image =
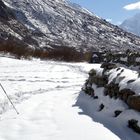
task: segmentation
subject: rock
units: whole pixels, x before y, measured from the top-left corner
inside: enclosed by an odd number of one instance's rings
[[[128,127],[130,128],[137,133],[140,134],[140,126],[138,126],[138,121],[134,119],[130,119],[132,120],[128,120]]]
[[[91,87],[86,86],[85,90],[84,90],[86,94],[87,94],[93,97],[94,95],[94,89]]]
[[[131,79],[133,80],[130,80],[126,83],[129,84],[135,81],[135,79]]]
[[[107,86],[105,86],[104,93],[105,96],[109,95],[108,94],[108,90]]]
[[[96,74],[96,70],[92,69],[91,71],[90,69],[89,76],[95,76]]]
[[[106,79],[102,77],[98,76],[94,76],[91,78],[92,77],[89,78],[91,83],[93,83],[97,85],[98,87],[102,87],[106,85],[107,83]]]
[[[132,95],[134,96],[129,96],[127,102],[127,103],[129,106],[129,107],[138,111],[140,111],[140,95]]]
[[[122,112],[121,110],[117,110],[113,113],[115,114],[114,118],[115,117],[119,116]]]
[[[118,78],[121,74],[121,72],[117,74],[117,76]]]
[[[129,96],[135,95],[135,92],[134,92],[129,89],[124,89],[122,90],[118,93],[122,96],[120,96],[122,100],[125,100],[123,101],[127,102]]]
[[[118,71],[121,69],[121,68],[120,67],[115,70]]]
[[[108,63],[106,62],[102,64],[101,67],[102,68],[104,69],[102,73],[102,75],[105,75],[105,72],[112,69],[117,68],[116,64],[112,63]]]
[[[102,64],[101,67],[102,68],[106,69],[104,70],[108,70],[112,69],[117,68],[116,64],[112,63],[108,63],[106,62]]]
[[[99,107],[99,111],[102,111],[104,108],[105,107],[104,104],[101,104]]]
[[[135,65],[136,59],[135,53],[130,53],[128,56],[128,61],[127,59],[128,62],[129,67],[131,65]]]
[[[97,96],[92,97],[95,99],[96,99],[100,98]]]
[[[98,77],[98,81],[97,79],[98,82],[97,83],[98,87],[103,87],[107,84],[105,79],[101,77]]]
[[[113,96],[116,100],[118,98],[119,88],[119,84],[114,84],[113,87],[113,91],[114,89],[113,94]]]
[[[124,71],[124,69],[122,69],[121,72],[122,74]]]
[[[113,96],[115,99],[118,98],[119,90],[119,85],[114,83],[114,82],[109,83],[111,84],[106,85],[104,94],[107,95],[108,95],[112,98]]]

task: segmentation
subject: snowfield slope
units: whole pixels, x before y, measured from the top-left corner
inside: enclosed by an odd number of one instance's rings
[[[92,121],[88,116],[84,115],[80,115],[77,113],[81,110],[77,107],[73,107],[82,85],[84,81],[87,76],[87,71],[92,67],[87,64],[78,64],[62,63],[47,61],[48,62],[38,61],[22,61],[5,58],[0,58],[1,68],[0,70],[1,72],[0,80],[16,106],[20,114],[18,116],[11,107],[4,95],[2,95],[2,89],[0,92],[1,93],[0,100],[1,104],[0,106],[1,110],[0,125],[0,139],[3,140],[28,140],[26,139],[33,140],[71,140],[83,139],[90,140],[92,136],[98,140],[102,140],[106,139],[119,140],[119,138],[109,130],[102,125],[98,123]],[[98,133],[102,131],[102,136]]]
[[[126,124],[125,119],[131,117],[131,114],[135,115],[135,112],[131,111],[127,111],[122,114],[121,118],[114,118],[111,113],[112,110],[106,110],[102,112],[98,112],[99,103],[102,101],[93,101],[93,99],[86,95],[80,92],[82,86],[84,82],[87,78],[89,70],[94,67],[99,68],[100,65],[96,64],[78,63],[70,63],[47,61],[34,60],[30,61],[23,60],[9,59],[11,58],[0,57],[0,62],[1,66],[0,73],[0,81],[4,87],[19,112],[19,115],[17,115],[0,88],[0,139],[3,140],[47,140],[78,140],[76,139],[85,140],[89,140],[93,139],[98,140],[139,140],[139,136],[127,127]],[[127,107],[120,101],[116,101],[114,105],[111,99],[111,106],[123,108]],[[97,88],[97,92],[101,94],[102,88]],[[109,105],[109,99],[104,100],[104,96],[102,99]]]
[[[46,49],[51,48],[66,47],[74,47],[78,50],[84,51],[93,50],[110,50],[114,51],[118,50],[135,49],[139,52],[140,46],[140,38],[130,33],[125,32],[117,26],[113,25],[89,12],[89,11],[83,8],[76,4],[74,4],[68,1],[62,0],[8,0],[4,0],[5,4],[10,7],[14,9],[14,13],[16,17],[15,18],[32,31],[32,36],[38,43],[40,48],[44,48]]]

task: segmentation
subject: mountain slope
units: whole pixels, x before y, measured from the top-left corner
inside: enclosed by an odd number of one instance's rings
[[[136,14],[135,16],[125,20],[125,21],[119,26],[125,30],[133,33],[140,36],[140,13]]]
[[[126,32],[121,29],[117,26],[113,25],[102,19],[96,16],[80,6],[64,0],[25,0],[4,0],[5,4],[9,7],[11,7],[16,18],[16,22],[21,23],[24,27],[30,34],[29,36],[30,38],[23,41],[28,45],[31,45],[34,49],[47,50],[51,48],[56,49],[63,47],[73,47],[80,51],[102,50],[123,51],[129,49],[140,51],[140,38],[135,35]],[[34,40],[35,41],[31,41],[31,39]]]
[[[32,50],[35,45],[36,47],[38,43],[32,38],[31,34],[31,30],[30,30],[20,22],[17,19],[15,14],[15,10],[7,6],[0,0],[0,51],[10,52],[16,54],[20,55],[20,54],[24,52],[29,53],[31,49]]]

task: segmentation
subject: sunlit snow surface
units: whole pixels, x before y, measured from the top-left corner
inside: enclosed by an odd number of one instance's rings
[[[129,140],[139,140],[140,136],[127,127],[127,120],[132,118],[140,120],[139,117],[140,114],[130,109],[120,100],[109,99],[109,97],[103,96],[103,88],[94,87],[95,93],[99,96],[100,100],[94,100],[90,97],[81,92],[81,88],[88,76],[88,71],[93,67],[97,70],[99,75],[101,74],[100,64],[75,63],[71,63],[48,61],[41,61],[36,59],[31,61],[25,60],[18,60],[10,58],[0,57],[0,82],[4,87],[20,114],[18,116],[1,89],[0,90],[0,140],[69,140]],[[120,109],[124,111],[119,117],[115,118],[113,117],[113,113],[115,109]],[[105,109],[99,113],[99,106],[101,103],[105,104]]]
[[[81,88],[85,81],[88,77],[88,73],[90,69],[94,68],[98,71],[98,75],[100,75],[102,71],[99,64],[75,63],[71,63],[48,61],[41,61],[36,59],[31,61],[25,60],[18,60],[4,57],[0,57],[0,81],[3,86],[7,92],[10,98],[15,105],[19,112],[18,116],[1,89],[0,90],[0,140],[69,140],[129,140],[139,140],[140,136],[127,127],[127,120],[134,118],[135,119],[140,120],[138,112],[128,109],[127,105],[120,100],[115,100],[108,97],[103,96],[103,88],[94,87],[95,93],[99,96],[99,100],[94,100],[89,96],[81,92]],[[115,118],[113,112],[117,109],[123,110],[123,113],[119,117]],[[105,106],[105,109],[99,113],[99,106],[102,102]]]
[[[108,113],[103,114],[98,112],[95,116],[95,120],[99,120],[95,122],[92,115],[84,114],[85,109],[84,111],[83,107],[86,108],[86,112],[94,113],[98,111],[93,109],[97,108],[93,100],[89,97],[80,93],[81,88],[88,75],[88,71],[94,66],[98,69],[100,65],[91,64],[83,63],[69,63],[49,61],[31,60],[32,61],[22,60],[17,60],[9,58],[0,57],[0,81],[4,87],[20,114],[18,116],[14,110],[9,103],[2,90],[0,88],[0,140],[92,140],[90,139],[99,140],[120,140],[120,138],[109,129],[102,125],[103,118],[108,121],[104,116]],[[115,130],[116,123],[114,126],[111,121],[115,122],[115,118],[110,119],[110,124]],[[123,134],[123,125],[119,124],[120,129]],[[137,137],[135,136],[131,129],[127,132],[134,135],[136,140]],[[96,92],[101,91],[98,88]],[[133,137],[126,139],[122,140],[128,140]]]

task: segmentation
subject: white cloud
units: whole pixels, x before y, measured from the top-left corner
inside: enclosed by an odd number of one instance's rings
[[[127,10],[140,10],[140,2],[135,2],[137,3],[133,3],[125,6],[123,8]]]

